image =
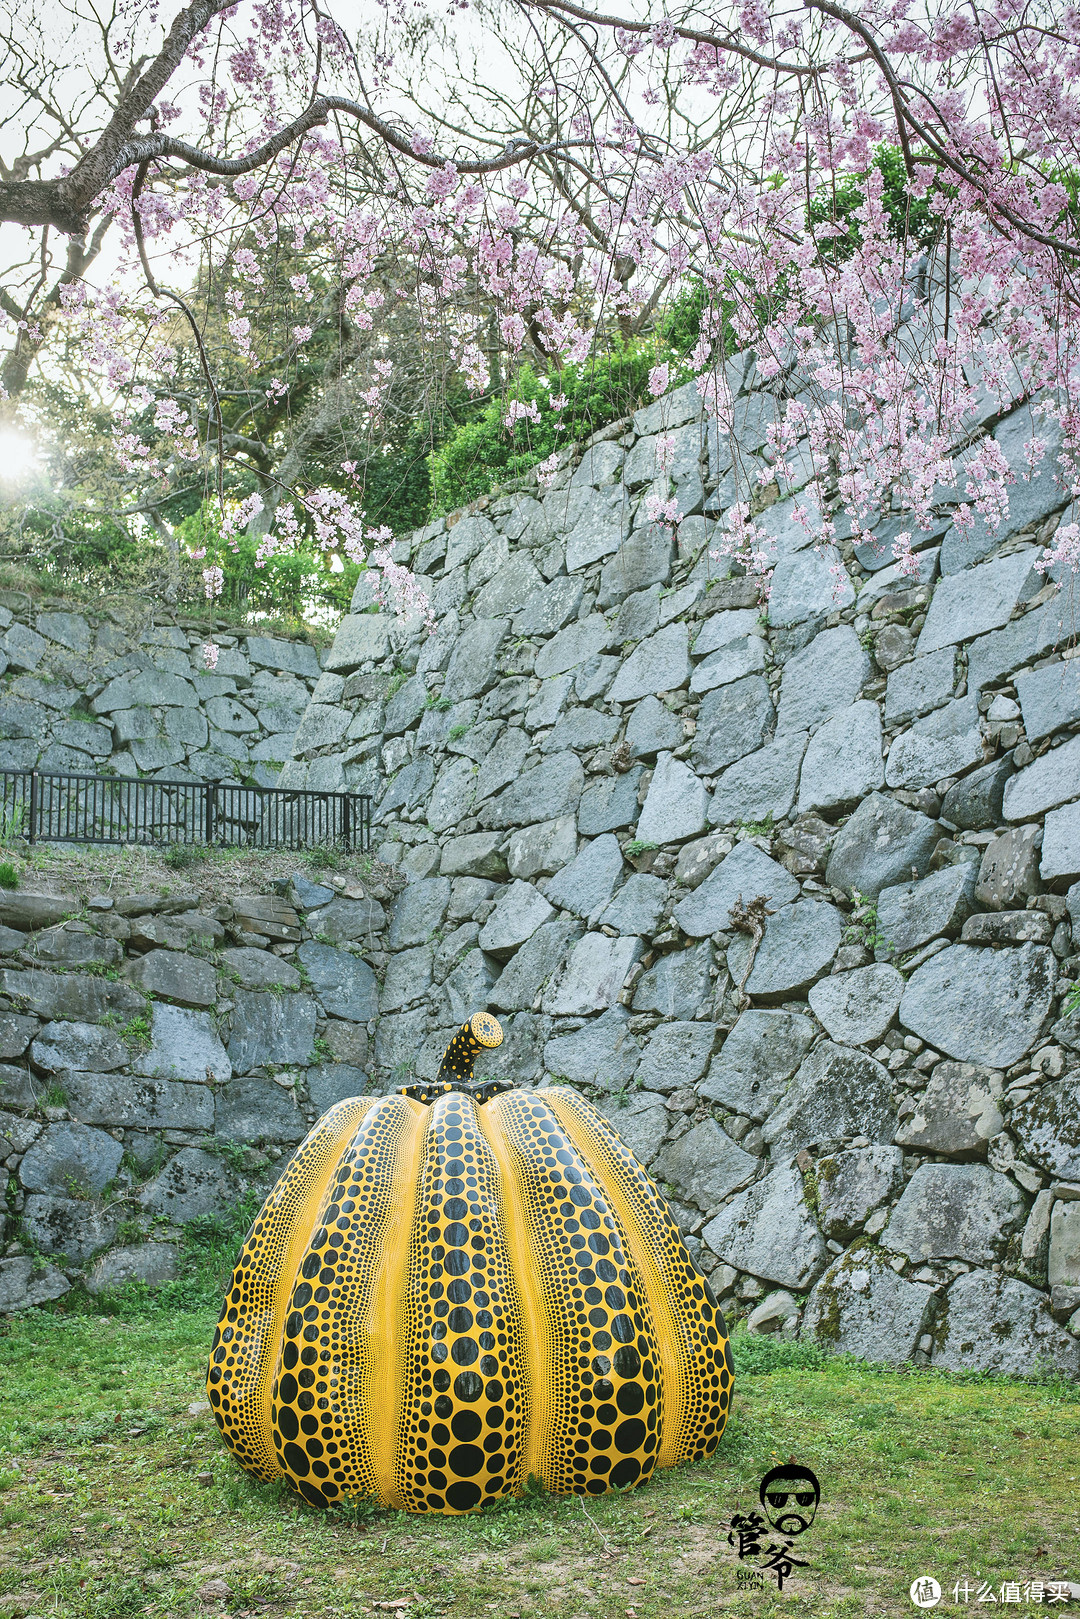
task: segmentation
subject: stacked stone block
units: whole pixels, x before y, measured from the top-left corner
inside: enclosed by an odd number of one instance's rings
[[[306,741],[296,733],[307,708],[318,699],[322,670],[316,649],[305,641],[269,636],[256,631],[219,635],[216,669],[207,671],[202,651],[207,631],[196,623],[118,610],[112,615],[75,612],[53,602],[36,608],[24,593],[0,592],[0,768],[185,781],[244,782],[276,787],[282,766]]]

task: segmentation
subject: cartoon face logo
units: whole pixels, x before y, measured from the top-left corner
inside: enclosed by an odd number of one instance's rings
[[[773,1468],[762,1480],[759,1495],[761,1504],[773,1528],[783,1535],[797,1535],[806,1531],[812,1525],[820,1495],[820,1488],[817,1478],[809,1468],[794,1463]]]

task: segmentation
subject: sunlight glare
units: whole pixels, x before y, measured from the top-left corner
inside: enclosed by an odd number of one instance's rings
[[[32,441],[21,434],[9,430],[0,432],[0,483],[13,484],[22,481],[37,467],[37,451]]]

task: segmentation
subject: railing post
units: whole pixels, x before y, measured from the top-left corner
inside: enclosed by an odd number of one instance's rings
[[[32,844],[36,841],[36,827],[39,805],[39,773],[34,769],[31,773],[30,790],[29,825],[28,842]]]
[[[215,828],[216,792],[216,784],[207,782],[205,790],[205,813],[204,834],[205,842],[208,847],[212,846]]]
[[[351,853],[352,845],[352,823],[354,807],[354,800],[352,795],[343,795],[342,802],[343,843],[346,851]]]

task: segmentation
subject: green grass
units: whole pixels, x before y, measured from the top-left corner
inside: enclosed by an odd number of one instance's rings
[[[320,1515],[281,1489],[249,1482],[222,1448],[208,1414],[187,1409],[199,1399],[216,1310],[127,1292],[103,1316],[101,1301],[77,1300],[70,1311],[9,1318],[0,1340],[0,1612],[92,1619],[207,1613],[351,1617],[405,1596],[412,1617],[590,1619],[690,1619],[693,1615],[797,1613],[819,1619],[911,1614],[908,1587],[917,1574],[934,1573],[940,1582],[1071,1577],[1080,1511],[1080,1389],[870,1369],[780,1341],[736,1339],[739,1380],[732,1419],[717,1455],[706,1464],[665,1471],[643,1490],[586,1502],[541,1495],[463,1520],[424,1519],[367,1508]],[[822,1483],[823,1503],[802,1554],[813,1564],[777,1592],[738,1589],[725,1527],[733,1511],[753,1506],[762,1473],[791,1456],[812,1467]],[[187,1235],[189,1258],[200,1247],[206,1275],[228,1266],[221,1228]],[[213,1579],[225,1579],[232,1593],[226,1603],[201,1603],[197,1593]]]
[[[173,844],[166,849],[161,858],[164,864],[174,871],[182,871],[187,870],[208,858],[210,850],[202,845]]]

